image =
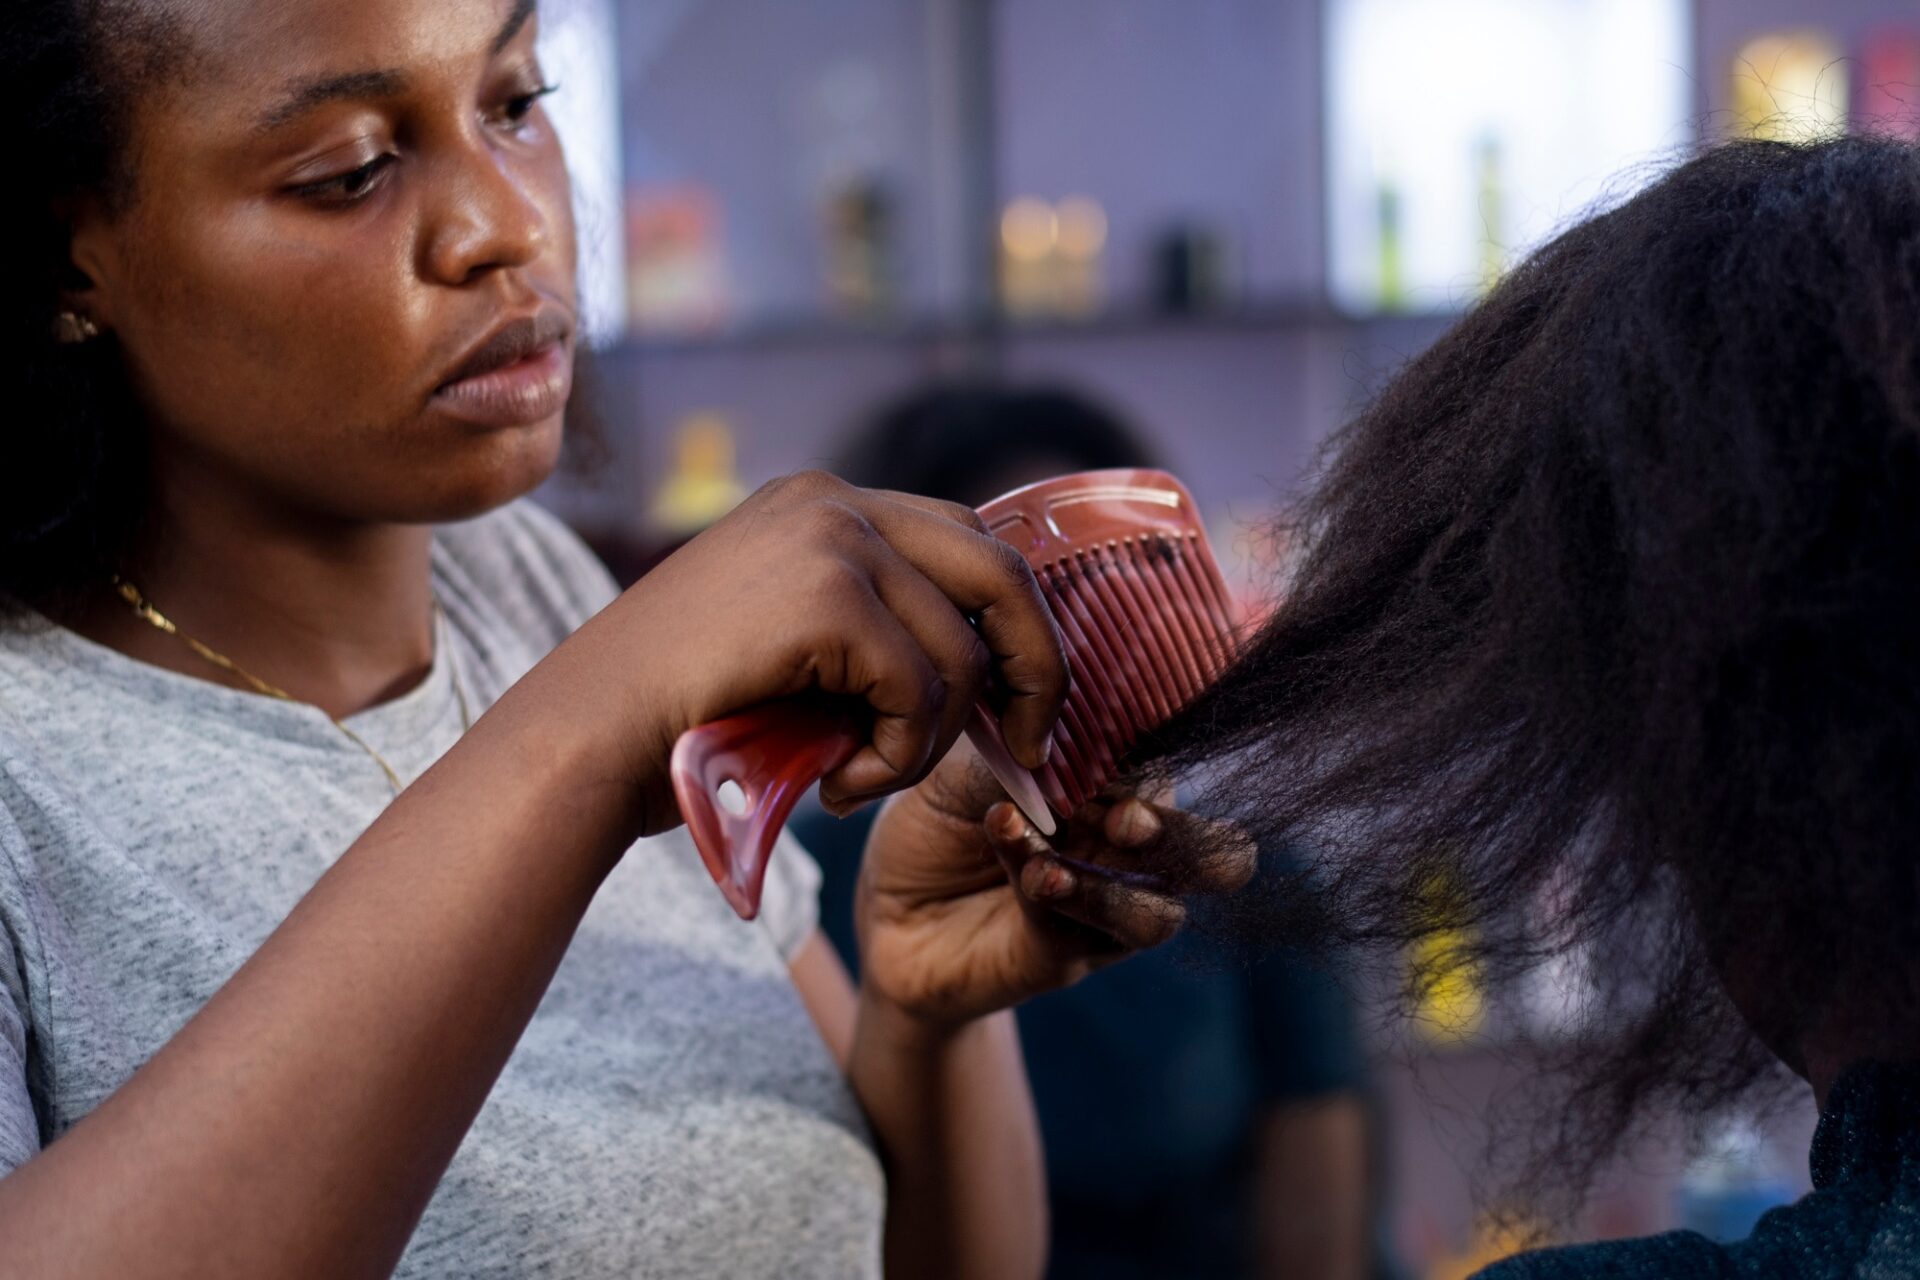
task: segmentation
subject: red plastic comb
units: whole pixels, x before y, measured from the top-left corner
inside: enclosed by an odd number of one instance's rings
[[[1036,779],[1010,758],[991,712],[977,707],[967,734],[1011,797],[1045,835],[1056,829],[1048,808],[1070,816],[1111,781],[1130,747],[1201,693],[1230,663],[1239,642],[1239,613],[1227,592],[1190,494],[1174,477],[1149,469],[1079,473],[1029,486],[985,505],[979,512],[995,534],[1020,550],[1032,565],[1062,637],[1070,672],[1069,694],[1053,735],[1050,759]],[[777,832],[806,788],[852,756],[865,739],[853,704],[797,700],[758,708],[682,734],[673,754],[671,776],[680,808],[709,870],[734,908],[745,919],[755,915]]]

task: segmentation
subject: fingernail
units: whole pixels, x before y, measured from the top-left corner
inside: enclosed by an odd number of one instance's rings
[[[1123,844],[1140,845],[1149,842],[1161,834],[1164,826],[1156,813],[1145,804],[1136,800],[1124,801],[1121,807],[1118,837]]]
[[[1000,841],[1011,843],[1019,840],[1025,835],[1026,819],[1013,806],[1001,804],[995,807],[988,815],[991,834]]]
[[[839,797],[830,801],[823,796],[820,802],[823,809],[837,819],[846,819],[875,801],[878,797],[868,796]]]
[[[1057,899],[1066,896],[1072,892],[1075,882],[1073,873],[1060,863],[1049,860],[1040,859],[1030,863],[1022,872],[1029,896],[1038,899]]]

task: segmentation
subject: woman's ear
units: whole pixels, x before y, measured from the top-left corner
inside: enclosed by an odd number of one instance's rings
[[[58,304],[61,313],[83,318],[102,332],[114,327],[114,285],[119,278],[120,226],[108,216],[102,201],[93,196],[74,200],[55,211],[68,230],[67,257],[59,276]]]

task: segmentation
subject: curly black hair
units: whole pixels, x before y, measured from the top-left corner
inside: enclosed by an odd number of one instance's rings
[[[141,86],[164,74],[182,43],[165,10],[127,0],[4,0],[6,40],[0,42],[0,112],[12,123],[15,192],[0,206],[0,240],[10,245],[0,276],[0,381],[15,389],[4,416],[4,464],[0,466],[0,602],[48,600],[100,579],[141,522],[144,460],[132,390],[110,334],[83,345],[61,345],[54,336],[62,289],[71,287],[68,218],[78,201],[98,200],[111,209],[129,200],[135,182],[130,152],[130,105]]]
[[[1334,440],[1285,529],[1299,548],[1280,604],[1236,668],[1155,744],[1161,768],[1207,767],[1213,798],[1262,839],[1320,851],[1305,871],[1238,915],[1270,936],[1391,953],[1423,939],[1447,938],[1496,981],[1580,944],[1595,988],[1583,1025],[1545,1054],[1555,1107],[1521,1173],[1533,1190],[1576,1191],[1651,1113],[1703,1118],[1781,1078],[1815,1019],[1839,1006],[1864,1021],[1914,1027],[1920,938],[1920,150],[1896,140],[1858,137],[1807,144],[1740,142],[1706,150],[1625,203],[1565,232],[1526,262],[1405,371]]]

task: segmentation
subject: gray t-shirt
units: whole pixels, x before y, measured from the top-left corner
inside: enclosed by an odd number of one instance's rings
[[[770,876],[761,922],[734,919],[682,831],[637,843],[597,897],[542,1003],[430,1204],[397,1273],[406,1277],[847,1277],[878,1274],[884,1182],[856,1105],[799,1002],[785,963],[814,927],[817,869],[796,845],[785,843]],[[113,1092],[213,995],[392,798],[380,769],[317,711],[165,672],[49,625],[0,634],[0,1172],[27,1160]],[[347,722],[410,781],[447,750],[461,731],[454,668],[475,715],[613,595],[614,585],[588,551],[547,514],[523,502],[436,535],[432,577],[445,614],[430,675],[413,691]]]

